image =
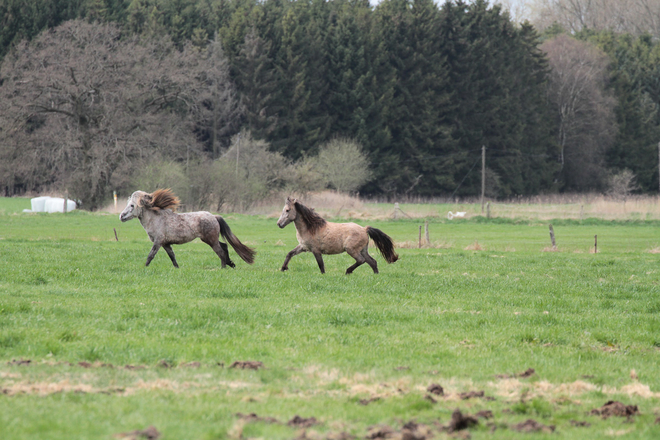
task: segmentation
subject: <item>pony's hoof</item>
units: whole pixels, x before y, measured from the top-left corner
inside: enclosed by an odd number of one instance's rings
[[[288,267],[283,267],[279,270],[283,272],[284,272],[288,270]]]

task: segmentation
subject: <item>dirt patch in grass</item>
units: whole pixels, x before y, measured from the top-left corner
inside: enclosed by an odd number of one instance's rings
[[[487,419],[493,418],[493,414],[492,411],[488,410],[482,410],[478,412],[474,415],[474,416],[478,418],[483,418],[489,420]]]
[[[364,405],[365,406],[377,401],[379,401],[382,399],[379,397],[374,397],[372,398],[364,399],[360,399],[359,402],[360,405]]]
[[[264,367],[263,363],[259,361],[235,361],[230,365],[230,369],[234,368],[241,369],[250,369],[257,370]]]
[[[535,370],[533,368],[529,368],[523,372],[510,375],[508,374],[504,374],[496,375],[495,377],[499,379],[520,378],[527,378],[532,376],[535,374]]]
[[[459,397],[463,400],[465,400],[475,398],[484,398],[485,396],[485,392],[483,391],[471,391],[467,392],[459,393]]]
[[[626,417],[630,418],[640,413],[637,405],[626,405],[620,402],[616,401],[609,401],[600,408],[593,409],[591,412],[592,415],[600,415],[604,420],[612,416],[622,417]]]
[[[307,428],[319,424],[319,423],[315,417],[304,418],[296,414],[292,419],[287,422],[287,425],[290,426],[300,428]]]
[[[160,437],[160,433],[154,426],[150,426],[142,430],[136,430],[119,434],[115,434],[114,437],[119,438],[130,440],[140,440],[144,439],[149,440],[156,440]]]
[[[17,360],[13,359],[13,360],[8,362],[7,364],[9,365],[16,366],[27,366],[31,365],[32,361],[29,359],[23,359]]]
[[[478,424],[479,423],[477,418],[473,416],[467,415],[463,415],[459,409],[455,409],[453,413],[450,421],[446,428],[449,433],[461,430],[467,429]]]
[[[365,438],[368,439],[386,439],[394,437],[396,435],[396,431],[390,427],[386,425],[370,427],[367,434]]]
[[[259,416],[255,413],[245,414],[240,413],[236,413],[236,417],[240,419],[249,423],[252,422],[276,423],[280,423],[278,420],[272,417],[263,417]]]
[[[435,395],[442,396],[444,395],[444,390],[442,386],[438,384],[432,383],[434,384],[429,385],[426,390],[430,393]]]
[[[511,429],[521,432],[536,432],[551,433],[555,431],[555,425],[544,425],[532,419],[528,419],[528,420],[512,426]]]
[[[124,369],[131,370],[141,370],[146,368],[146,366],[142,365],[126,365],[125,364]]]

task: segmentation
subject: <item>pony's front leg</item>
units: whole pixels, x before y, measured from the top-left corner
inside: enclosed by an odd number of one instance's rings
[[[325,272],[324,266],[324,262],[322,256],[323,255],[319,252],[314,252],[314,255],[318,264],[320,270],[323,275]]]
[[[281,271],[284,271],[288,270],[288,264],[292,257],[299,254],[306,251],[305,250],[301,245],[298,245],[298,246],[288,253],[286,257],[282,267],[281,266]]]
[[[172,248],[171,249],[171,245],[167,244],[169,245],[163,245],[163,247],[166,251],[172,262],[175,268],[179,268],[179,266],[176,260],[175,255]]]
[[[160,243],[154,242],[154,243],[148,255],[145,266],[149,266],[150,262],[152,261],[159,249],[160,249],[161,245]]]

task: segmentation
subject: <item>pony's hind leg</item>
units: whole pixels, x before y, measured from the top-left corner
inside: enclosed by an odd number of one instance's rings
[[[228,265],[234,269],[235,265],[230,259],[228,254],[227,245],[218,241],[211,243],[206,240],[202,240],[211,247],[221,260],[221,267],[224,268]],[[224,244],[224,247],[221,245]]]
[[[171,260],[175,268],[179,268],[179,266],[176,260],[175,255],[172,248],[171,249],[171,245],[167,244],[168,245],[163,245],[163,247],[167,253]]]
[[[374,258],[369,255],[368,251],[368,247],[365,247],[361,252],[362,256],[364,257],[366,262],[372,269],[375,274],[379,273],[377,266],[377,262]]]
[[[347,250],[347,253],[353,257],[356,261],[356,263],[351,266],[347,269],[345,274],[347,275],[352,273],[356,268],[360,266],[366,262],[366,260],[362,252],[357,252],[353,250]]]
[[[220,242],[219,243],[223,250],[226,256],[226,264],[232,268],[235,268],[235,264],[230,258],[228,251],[228,247],[226,243]]]

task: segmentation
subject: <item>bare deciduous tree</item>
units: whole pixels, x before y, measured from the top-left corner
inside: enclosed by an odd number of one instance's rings
[[[551,71],[548,88],[548,98],[555,111],[558,123],[558,138],[562,178],[567,189],[580,190],[598,188],[604,183],[604,153],[613,141],[616,134],[616,127],[614,113],[615,99],[606,93],[607,73],[607,56],[594,46],[574,39],[565,35],[561,35],[544,43],[541,47],[547,54]]]
[[[630,196],[632,192],[640,189],[636,182],[636,176],[630,169],[625,169],[610,176],[608,180],[608,194],[617,199],[623,201],[624,207],[627,200]]]
[[[363,152],[360,144],[353,140],[344,138],[336,138],[324,144],[320,148],[317,160],[318,170],[324,177],[328,185],[340,192],[346,193],[356,190],[370,179],[371,173],[367,156]]]
[[[199,140],[199,132],[205,128],[203,115],[214,114],[205,127],[229,126],[236,115],[230,84],[221,61],[223,56],[213,44],[208,54],[191,46],[179,51],[165,38],[147,41],[125,36],[113,25],[72,21],[43,33],[31,43],[22,43],[5,60],[0,71],[0,128],[1,162],[10,164],[0,171],[0,183],[31,191],[42,188],[67,189],[72,196],[81,199],[86,208],[98,207],[113,189],[127,185],[142,166],[152,160],[196,161],[204,154],[204,145]]]
[[[249,132],[243,132],[233,137],[231,147],[225,151],[222,157],[215,162],[216,178],[216,192],[219,202],[218,206],[225,205],[234,210],[244,210],[254,203],[262,199],[273,191],[281,188],[285,183],[289,173],[289,165],[286,159],[279,153],[269,151],[269,146],[264,140],[254,140]]]
[[[535,0],[532,5],[533,9],[533,23],[542,30],[556,23],[560,25],[570,32],[577,32],[585,29],[606,30],[637,35],[648,33],[656,37],[660,37],[660,0]]]

